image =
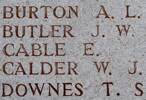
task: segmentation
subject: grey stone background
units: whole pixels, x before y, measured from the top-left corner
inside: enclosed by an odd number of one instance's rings
[[[30,24],[39,24],[41,23],[45,25],[50,24],[69,24],[73,27],[75,34],[78,37],[71,39],[61,39],[57,40],[45,39],[31,39],[25,38],[21,40],[14,37],[9,39],[2,38],[2,29],[0,29],[0,49],[2,52],[2,48],[6,43],[11,42],[16,44],[20,43],[24,43],[28,44],[34,42],[39,42],[41,43],[46,42],[50,42],[50,45],[53,45],[53,41],[60,42],[67,41],[67,50],[66,48],[67,55],[64,57],[31,57],[5,57],[2,53],[0,56],[0,63],[7,61],[20,61],[27,64],[27,62],[32,61],[38,62],[42,60],[52,62],[57,60],[70,61],[78,61],[79,65],[78,70],[80,74],[77,76],[42,76],[9,76],[3,75],[1,70],[0,77],[0,84],[6,82],[14,85],[21,82],[26,83],[30,82],[35,83],[33,82],[43,83],[52,82],[52,83],[69,81],[75,83],[79,81],[84,84],[84,95],[81,97],[70,97],[54,96],[50,97],[46,96],[32,96],[28,94],[26,97],[21,98],[14,95],[11,97],[5,97],[7,98],[0,97],[0,100],[34,100],[32,99],[39,100],[146,100],[146,83],[145,78],[146,74],[145,70],[146,70],[146,37],[146,0],[0,0],[0,11],[2,15],[2,6],[7,5],[33,5],[37,6],[44,5],[78,5],[80,10],[80,14],[78,19],[74,18],[70,20],[65,19],[61,20],[56,20],[52,18],[45,20],[41,19],[37,20],[19,20],[15,19],[7,20],[3,20],[0,14],[0,25],[7,24],[23,24],[21,25]],[[95,60],[99,61],[100,60],[105,60],[111,61],[110,68],[112,72],[112,76],[102,74],[97,72],[95,67],[91,61],[95,61]],[[96,46],[94,51],[99,54],[99,57],[95,56],[91,57],[87,57],[83,56],[83,47],[82,42],[94,42]],[[130,31],[128,37],[119,37],[116,28],[113,26],[117,24],[132,24],[134,28]],[[115,16],[115,20],[102,19],[104,18],[98,19],[95,18],[99,10],[100,5],[104,5],[107,10],[111,15]],[[128,19],[120,20],[124,15],[125,5],[131,5],[133,9],[132,8],[132,12],[142,16],[141,19]],[[138,70],[143,72],[143,76],[135,75],[128,75],[128,69],[133,65],[128,61],[133,61],[138,59]],[[109,97],[105,96],[106,90],[101,85],[103,81],[111,81],[115,84],[112,88],[111,96]],[[95,28],[96,24],[101,24],[99,25],[104,26],[101,34],[104,33],[105,39],[100,36],[96,38],[92,38],[90,35],[91,32],[95,32]],[[140,82],[144,85],[142,88],[144,92],[144,96],[140,97],[133,96],[136,91],[135,86],[134,88],[136,82]],[[119,97],[115,94],[119,91],[121,95]],[[0,94],[3,88],[0,85]],[[131,34],[134,34],[135,37],[132,37]]]

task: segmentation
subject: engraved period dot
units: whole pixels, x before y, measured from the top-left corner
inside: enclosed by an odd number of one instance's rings
[[[140,19],[140,16],[138,16],[138,19]]]
[[[109,71],[109,75],[112,75],[111,71],[110,73]]]
[[[117,93],[117,96],[120,96],[120,93]]]
[[[103,39],[105,36],[106,35],[102,35]]]
[[[142,75],[142,72],[140,72],[139,75]]]

